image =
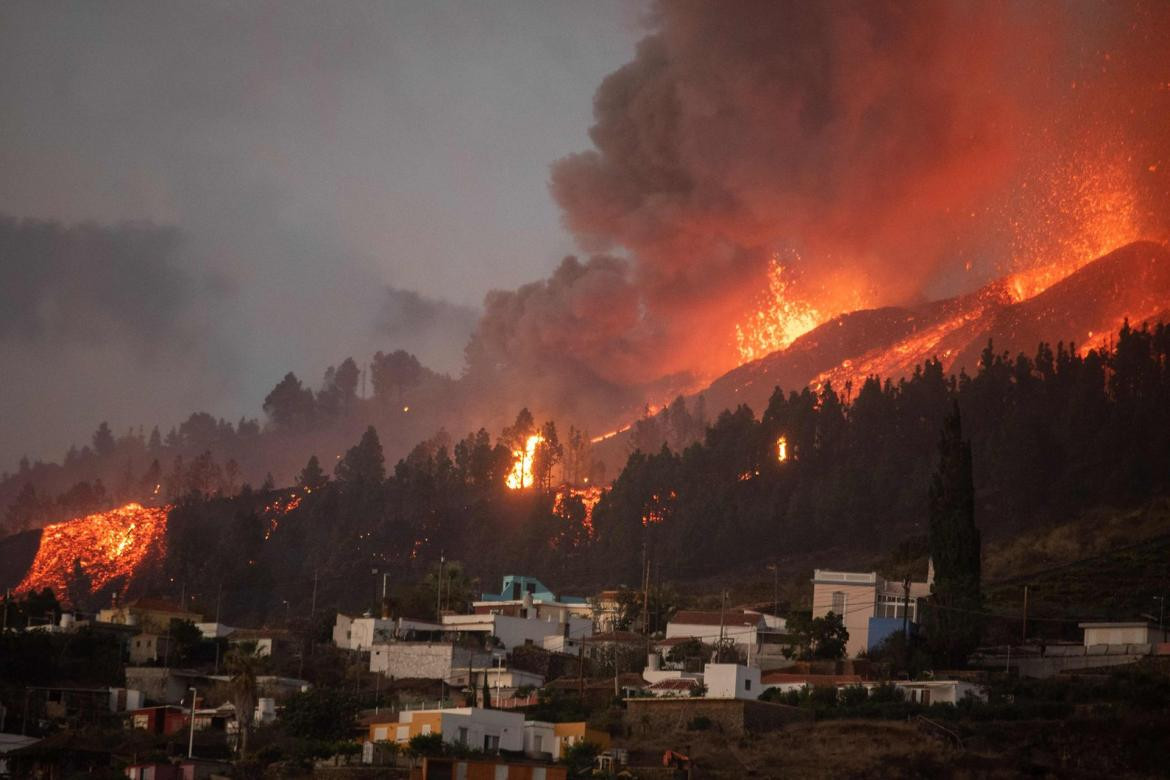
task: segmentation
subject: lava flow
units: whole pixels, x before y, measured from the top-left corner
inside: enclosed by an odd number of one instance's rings
[[[92,593],[117,580],[124,587],[147,560],[160,560],[165,554],[165,538],[169,507],[144,507],[137,503],[129,503],[118,508],[48,525],[43,529],[38,550],[31,566],[16,590],[25,591],[48,587],[67,598],[82,595],[69,593],[70,583],[77,562],[88,581]]]

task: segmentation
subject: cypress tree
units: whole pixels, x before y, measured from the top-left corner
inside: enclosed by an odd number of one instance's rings
[[[960,411],[956,400],[950,414],[945,418],[939,448],[939,464],[929,490],[929,545],[935,573],[928,609],[927,622],[929,641],[936,662],[952,666],[965,664],[967,656],[978,645],[980,634],[980,612],[982,608],[980,534],[975,524],[971,444],[963,439]]]

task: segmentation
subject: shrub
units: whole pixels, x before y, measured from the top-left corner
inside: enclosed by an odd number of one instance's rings
[[[851,685],[844,688],[841,692],[840,698],[843,706],[855,706],[864,703],[868,697],[868,691],[863,685]]]
[[[446,746],[443,741],[441,734],[432,733],[430,734],[419,734],[410,738],[408,745],[408,749],[411,754],[415,756],[442,756],[446,751]]]
[[[809,698],[809,702],[814,709],[826,709],[836,707],[838,703],[838,692],[836,686],[817,686],[812,689]]]
[[[689,721],[686,728],[691,731],[706,731],[711,729],[714,725],[712,720],[706,716],[699,715]]]

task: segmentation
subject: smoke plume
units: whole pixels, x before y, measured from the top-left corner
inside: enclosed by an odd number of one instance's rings
[[[515,377],[532,377],[528,395],[579,396],[595,385],[611,400],[666,383],[684,387],[735,365],[734,325],[757,304],[771,257],[785,251],[795,294],[826,315],[861,306],[899,303],[973,286],[1018,264],[1040,262],[1072,249],[1069,236],[1082,232],[1085,246],[1139,235],[1103,237],[1096,233],[1165,232],[1165,214],[1144,204],[1166,201],[1166,128],[1170,126],[1170,76],[1163,46],[1170,28],[1167,6],[973,3],[722,3],[658,2],[634,59],[607,77],[595,95],[591,148],[553,164],[550,189],[583,250],[629,256],[565,261],[548,281],[489,296],[471,351],[489,354],[494,367]],[[1095,207],[1103,190],[1119,188],[1127,194]]]

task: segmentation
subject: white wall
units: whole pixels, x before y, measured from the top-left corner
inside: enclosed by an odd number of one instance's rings
[[[560,644],[565,632],[565,623],[532,618],[524,618],[501,615],[480,614],[476,615],[454,615],[444,616],[443,623],[446,630],[489,634],[498,638],[506,649],[510,650],[515,647],[530,643],[550,649]],[[571,618],[568,624],[570,636],[574,639],[590,635],[592,628],[591,620]]]
[[[706,644],[714,644],[720,639],[720,629],[719,625],[697,624],[667,623],[665,638],[686,637],[696,638]],[[750,649],[754,655],[758,650],[758,630],[756,626],[728,625],[723,628],[722,635],[726,638],[732,639],[738,647],[746,653]]]
[[[458,741],[460,728],[467,728],[467,743],[470,748],[483,749],[485,736],[493,736],[499,738],[499,750],[520,751],[524,749],[524,717],[518,713],[477,708],[454,708],[441,711],[440,728],[443,741],[455,745]],[[434,711],[419,710],[400,712],[400,723],[410,723],[415,714]]]
[[[1165,641],[1163,634],[1155,627],[1143,625],[1119,625],[1107,626],[1084,626],[1084,646],[1106,645],[1151,644]]]
[[[523,750],[527,754],[549,753],[555,761],[559,758],[559,743],[556,738],[554,725],[550,723],[537,721],[525,721],[524,726],[524,743]],[[540,747],[536,746],[538,736],[540,740]]]
[[[707,698],[732,698],[754,700],[758,698],[763,690],[760,680],[760,670],[755,667],[750,667],[734,664],[707,664],[704,668],[703,678],[707,688]]]

